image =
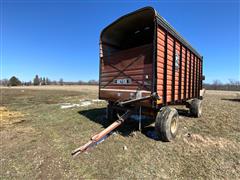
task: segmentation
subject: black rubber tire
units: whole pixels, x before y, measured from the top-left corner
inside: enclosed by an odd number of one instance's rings
[[[166,107],[161,108],[156,117],[155,124],[155,130],[158,136],[162,141],[169,142],[173,140],[176,137],[179,125],[179,117],[178,113],[176,109],[172,108],[166,106]],[[173,130],[172,125],[174,123],[175,123],[175,127]]]
[[[111,105],[113,104],[109,103],[106,110],[106,118],[109,123],[112,123],[117,120],[117,114],[115,113],[117,113],[115,109],[111,107],[113,106]]]
[[[202,113],[202,100],[196,98],[194,99],[190,102],[190,114],[194,117],[198,118],[201,117]]]

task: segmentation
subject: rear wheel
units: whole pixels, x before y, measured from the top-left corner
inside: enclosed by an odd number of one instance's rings
[[[177,110],[173,108],[167,107],[163,107],[158,113],[156,117],[155,128],[155,130],[160,139],[164,141],[169,142],[173,140],[176,137],[179,125],[179,116]]]
[[[198,118],[201,117],[202,113],[202,101],[196,98],[194,99],[190,102],[190,111],[191,115]]]

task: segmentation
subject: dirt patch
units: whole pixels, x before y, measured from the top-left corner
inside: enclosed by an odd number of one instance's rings
[[[23,116],[24,118],[24,114],[20,112],[16,111],[11,111],[6,108],[7,107],[1,106],[0,107],[0,127],[3,127],[7,125],[18,123],[20,123],[24,121]]]
[[[235,142],[222,138],[205,137],[199,134],[192,134],[188,133],[188,135],[187,133],[183,139],[183,141],[193,147],[207,147],[211,148],[216,147],[222,149],[227,149],[232,148],[236,149],[240,148],[238,144]]]

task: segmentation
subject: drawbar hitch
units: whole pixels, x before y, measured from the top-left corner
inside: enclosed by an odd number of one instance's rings
[[[91,138],[89,142],[88,142],[82,146],[76,149],[71,153],[74,157],[86,151],[97,144],[102,140],[112,131],[118,127],[131,115],[132,111],[128,109],[124,114],[120,116],[121,115],[117,114],[118,120],[117,120],[110,125],[105,129],[99,133],[95,135]],[[138,98],[125,101],[122,102],[118,102],[118,105],[121,106],[122,106],[133,103],[145,100],[152,98],[156,99],[160,99],[159,98],[156,93],[151,94],[151,95]]]
[[[129,116],[131,114],[130,110],[127,110],[126,113],[121,116],[118,115],[120,114],[117,114],[118,118],[118,120],[117,120],[105,129],[99,133],[95,135],[91,138],[89,142],[88,142],[84,145],[76,149],[71,153],[74,157],[81,153],[85,152],[87,150],[95,145],[100,141],[107,135],[112,131],[122,124]]]

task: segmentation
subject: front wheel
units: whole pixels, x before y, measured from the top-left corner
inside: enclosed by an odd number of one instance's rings
[[[158,113],[156,117],[155,126],[155,130],[157,134],[162,141],[170,142],[171,141],[176,137],[179,125],[179,116],[177,110],[173,108],[167,107],[163,107]]]

